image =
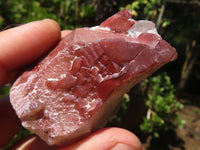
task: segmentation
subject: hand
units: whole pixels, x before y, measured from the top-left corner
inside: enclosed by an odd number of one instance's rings
[[[59,26],[56,22],[52,20],[47,19],[45,20],[32,22],[27,24],[0,32],[0,86],[13,81],[16,77],[20,71],[24,67],[30,64],[42,55],[48,52],[62,37],[71,31],[61,31]],[[124,129],[116,128],[104,128],[92,134],[84,139],[70,145],[58,149],[61,150],[74,150],[72,149],[81,150],[93,150],[91,149],[100,150],[106,150],[110,149],[123,150],[127,150],[131,149],[140,150],[141,148],[141,144],[139,140],[135,135],[128,131]],[[11,107],[7,98],[0,99],[0,114],[1,120],[0,129],[1,137],[5,137],[2,140],[0,137],[0,148],[9,141],[13,134],[17,132],[21,128],[19,121]],[[31,141],[32,146],[37,147],[37,142]],[[38,137],[34,136],[37,140],[41,141]]]

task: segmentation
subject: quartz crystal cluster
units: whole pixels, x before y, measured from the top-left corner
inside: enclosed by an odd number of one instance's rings
[[[176,59],[177,55],[176,51],[172,46],[162,39],[160,35],[156,32],[155,26],[152,22],[143,20],[139,21],[131,19],[132,15],[130,10],[122,10],[102,23],[98,26],[87,28],[79,28],[74,30],[62,40],[57,45],[33,70],[25,72],[18,78],[12,87],[10,94],[10,99],[13,106],[24,127],[34,132],[50,145],[62,145],[82,138],[99,128],[103,127],[119,106],[121,102],[120,97],[138,82],[150,75],[163,65],[171,61]]]

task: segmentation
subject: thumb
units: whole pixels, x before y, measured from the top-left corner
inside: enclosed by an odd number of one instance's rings
[[[112,127],[110,128],[105,128],[98,131],[94,133],[88,137],[78,142],[68,146],[58,149],[59,150],[94,150],[92,149],[99,150],[141,150],[141,144],[138,138],[132,133],[124,129]]]

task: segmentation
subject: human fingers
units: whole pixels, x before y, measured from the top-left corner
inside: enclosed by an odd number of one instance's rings
[[[124,129],[112,127],[110,128],[105,128],[98,131],[94,133],[88,137],[78,142],[73,144],[59,149],[60,150],[94,150],[92,149],[99,150],[141,150],[141,144],[139,139],[132,133]]]
[[[61,33],[59,25],[54,21],[49,19],[44,19],[46,20],[36,21],[29,23],[13,28],[0,32],[0,85],[2,85],[10,81],[15,75],[17,70],[22,67],[34,61],[34,60],[48,52],[60,39],[61,37]]]
[[[52,150],[95,150],[141,150],[141,144],[138,138],[132,133],[124,129],[112,127],[110,128],[105,128],[98,131],[92,134],[84,139],[74,143],[70,145],[65,146],[61,148],[60,148],[53,146],[49,146],[43,141],[38,137],[34,135],[34,136],[29,137],[18,143],[17,145],[13,146],[13,149],[19,149],[28,150],[30,149],[41,150],[45,149]]]

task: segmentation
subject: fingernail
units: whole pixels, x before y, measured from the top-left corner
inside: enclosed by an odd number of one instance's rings
[[[119,143],[112,148],[110,149],[113,150],[137,150],[131,146],[126,144]]]

